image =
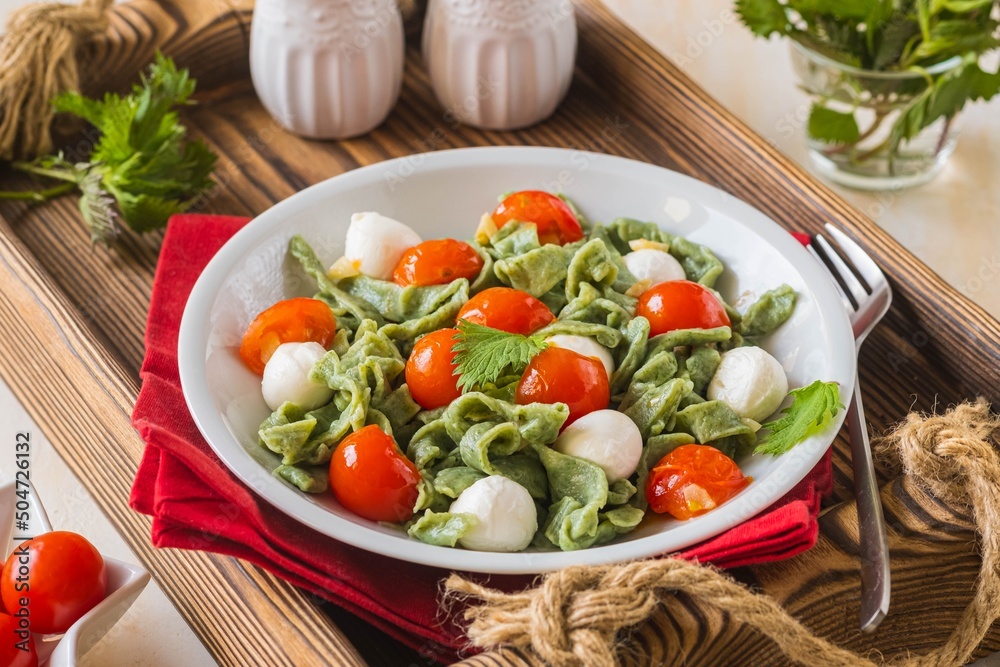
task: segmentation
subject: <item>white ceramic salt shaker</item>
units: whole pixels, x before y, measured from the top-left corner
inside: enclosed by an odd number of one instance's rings
[[[390,112],[400,94],[404,57],[404,38],[402,20],[395,0],[257,0],[251,27],[250,61],[253,84],[263,105],[280,124],[290,131],[310,138],[337,139],[364,134],[380,124]]]
[[[577,41],[576,23],[571,0],[429,0],[423,34],[423,56],[435,93],[447,112],[447,120],[489,129],[514,129],[534,124],[550,116],[567,93],[572,77]]]

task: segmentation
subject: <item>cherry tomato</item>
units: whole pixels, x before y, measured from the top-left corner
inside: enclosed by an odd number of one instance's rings
[[[106,596],[107,572],[103,558],[95,547],[79,534],[63,531],[53,531],[20,544],[9,557],[0,576],[0,592],[6,610],[15,617],[23,606],[29,609],[30,631],[41,634],[62,633]],[[27,598],[28,605],[21,605],[21,598]]]
[[[335,450],[330,463],[330,481],[335,496],[344,507],[360,516],[374,521],[403,522],[411,518],[418,495],[418,487],[421,477],[415,465],[400,452],[393,438],[374,425],[369,425],[344,438]]]
[[[458,378],[454,373],[457,366],[454,362],[455,353],[451,350],[455,343],[454,336],[458,333],[457,329],[447,328],[432,332],[420,338],[416,343],[406,363],[405,372],[406,383],[414,400],[427,411],[447,405],[462,394],[457,385]]]
[[[257,374],[262,375],[266,364],[279,345],[289,342],[316,342],[325,347],[332,341],[336,332],[336,319],[330,307],[320,300],[308,298],[293,298],[278,302],[258,315],[251,324],[244,335],[240,349],[240,355],[249,368]]]
[[[19,627],[19,619],[6,614],[0,614],[0,663],[6,667],[37,667],[38,663],[34,640],[27,628],[27,620],[23,627]],[[20,647],[26,647],[23,651]]]
[[[474,280],[479,274],[484,264],[483,260],[471,245],[454,239],[426,240],[404,252],[393,272],[393,281],[400,286],[445,284],[459,278]]]
[[[704,329],[732,325],[722,304],[712,291],[700,284],[685,280],[663,282],[652,286],[640,296],[636,314],[646,318],[650,323],[650,335],[654,336],[676,330],[694,328]]]
[[[716,448],[708,445],[692,445],[679,446],[662,458],[650,473],[645,490],[647,499],[654,512],[670,514],[681,521],[704,513],[729,499],[750,483],[751,478],[745,477],[735,462]]]
[[[548,347],[530,361],[522,376],[515,394],[515,402],[522,405],[535,402],[548,403],[566,403],[571,413],[562,427],[565,428],[584,415],[597,410],[607,408],[610,400],[610,391],[607,373],[601,361],[564,348]]]
[[[497,207],[491,215],[498,228],[511,221],[536,223],[539,240],[542,244],[552,244],[563,245],[583,239],[582,227],[569,206],[560,198],[543,191],[527,190],[514,193],[506,197]]]
[[[457,318],[511,333],[529,334],[554,321],[555,317],[545,304],[529,294],[525,292],[507,287],[495,287],[484,290],[473,297],[459,310]]]

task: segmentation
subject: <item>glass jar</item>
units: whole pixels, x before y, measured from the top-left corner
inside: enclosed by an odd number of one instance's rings
[[[841,63],[792,41],[792,63],[801,87],[810,97],[811,107],[806,129],[809,157],[814,169],[823,176],[842,185],[867,190],[894,190],[926,183],[940,173],[955,147],[959,132],[960,112],[948,117],[941,116],[907,138],[906,122],[918,118],[916,106],[926,102],[932,81],[962,66],[963,59],[956,57],[921,71],[888,72],[862,69]]]

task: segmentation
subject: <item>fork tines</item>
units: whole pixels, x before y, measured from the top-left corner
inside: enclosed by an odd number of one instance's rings
[[[836,245],[821,233],[814,235],[809,250],[826,266],[838,287],[842,298],[849,311],[857,310],[874,291],[873,286],[884,282],[883,274],[871,258],[852,240],[843,232],[830,224],[826,224],[826,229],[833,238]]]

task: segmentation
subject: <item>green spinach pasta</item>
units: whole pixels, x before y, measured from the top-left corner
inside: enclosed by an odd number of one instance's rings
[[[413,538],[434,545],[496,551],[581,549],[603,544],[636,528],[649,512],[668,513],[681,521],[713,509],[751,483],[735,462],[758,446],[760,423],[778,410],[789,391],[782,366],[757,344],[793,314],[797,293],[785,284],[763,294],[740,314],[713,289],[725,267],[709,248],[665,231],[655,224],[626,218],[590,225],[569,202],[540,190],[508,194],[492,214],[485,214],[472,240],[423,240],[408,226],[375,213],[356,213],[347,232],[345,256],[327,269],[302,237],[292,238],[288,252],[317,286],[314,299],[288,299],[261,313],[248,330],[239,353],[262,377],[262,391],[273,412],[259,427],[259,444],[281,458],[273,474],[305,493],[333,493],[343,506],[365,518],[397,525]]]

